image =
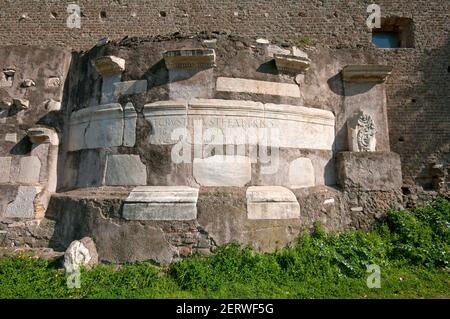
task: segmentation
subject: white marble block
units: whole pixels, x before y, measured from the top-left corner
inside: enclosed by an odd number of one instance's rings
[[[212,156],[205,159],[194,159],[193,168],[193,174],[196,181],[203,186],[231,186],[244,187],[251,179],[251,161],[249,157],[243,156],[227,156],[215,155],[217,156]]]
[[[315,186],[315,176],[313,164],[309,158],[298,158],[290,163],[289,168],[289,183],[291,188],[302,188]]]
[[[185,186],[141,186],[133,189],[129,196],[125,201],[122,214],[123,218],[130,220],[193,220],[197,218],[197,209],[198,189]]]
[[[295,195],[289,189],[279,186],[253,186],[248,188],[246,193],[247,201],[247,213],[248,219],[254,220],[263,219],[294,219],[300,217],[300,207]]]
[[[34,184],[39,183],[39,179],[41,168],[41,162],[37,156],[30,156],[26,157],[22,157],[20,160],[20,168],[19,175],[16,182],[27,184]]]

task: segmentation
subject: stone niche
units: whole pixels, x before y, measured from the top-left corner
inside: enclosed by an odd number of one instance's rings
[[[362,113],[374,123],[375,129],[374,136],[370,139],[373,144],[369,146],[370,151],[390,151],[389,135],[387,113],[387,105],[385,84],[383,83],[392,70],[392,67],[380,65],[350,65],[345,67],[342,71],[343,84],[345,97],[344,98],[344,116],[347,120],[347,127],[350,135],[358,132],[357,128],[360,117]],[[357,138],[349,138],[348,150],[360,151],[354,143]]]

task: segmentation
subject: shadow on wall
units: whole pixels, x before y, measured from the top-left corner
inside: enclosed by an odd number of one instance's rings
[[[365,93],[371,90],[371,89],[378,84],[373,82],[361,83],[356,83],[355,85],[351,85],[347,84],[347,87],[351,88],[344,91],[342,76],[342,71],[337,74],[329,79],[328,79],[327,83],[331,91],[336,94],[342,96],[352,96]]]
[[[276,64],[275,59],[273,59],[269,61],[262,64],[258,67],[257,72],[268,74],[277,75],[281,74],[278,71]]]

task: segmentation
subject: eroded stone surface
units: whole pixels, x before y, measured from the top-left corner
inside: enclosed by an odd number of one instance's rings
[[[108,155],[107,157],[105,179],[105,185],[116,186],[124,185],[125,186],[146,185],[147,180],[147,176],[146,167],[141,161],[139,155]]]
[[[12,159],[11,157],[0,157],[0,183],[8,183],[10,180],[11,158]]]
[[[216,84],[216,88],[218,91],[247,93],[262,94],[281,96],[294,97],[299,98],[300,94],[299,87],[294,84],[290,84],[274,82],[262,81],[239,78],[233,78],[219,77]]]
[[[398,154],[391,152],[339,152],[336,157],[336,161],[338,181],[341,186],[346,189],[358,189],[370,191],[379,190],[399,190],[402,185],[402,175],[400,158]]]
[[[135,137],[135,123],[137,115],[132,104],[128,103],[123,111],[121,105],[117,103],[109,104],[91,107],[72,113],[70,121],[69,150],[74,151],[84,149],[105,148],[109,147],[120,146],[126,143],[126,146],[134,145]]]
[[[16,218],[32,218],[34,215],[34,201],[36,196],[40,190],[40,187],[28,186],[20,186],[18,190],[17,195],[14,201],[6,207],[5,217]]]

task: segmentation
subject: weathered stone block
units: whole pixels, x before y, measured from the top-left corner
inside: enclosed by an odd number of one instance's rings
[[[280,186],[253,186],[248,188],[246,193],[247,201],[247,213],[248,219],[292,219],[300,217],[300,207],[295,195],[288,189]]]
[[[124,205],[122,214],[125,219],[132,220],[192,220],[197,218],[197,210],[196,206],[198,197],[198,189],[185,186],[142,186],[134,189],[126,200]]]
[[[123,111],[120,104],[109,104],[107,105],[103,105],[91,107],[72,113],[70,121],[69,151],[74,151],[82,149],[88,149],[120,146],[123,141],[123,130],[124,124]]]
[[[392,190],[399,189],[402,185],[402,175],[400,158],[398,154],[391,152],[339,152],[336,157],[337,176],[339,185],[344,188],[354,188],[371,191],[376,190]]]
[[[30,156],[28,157],[22,157],[20,161],[20,166],[19,175],[16,181],[20,183],[31,184],[39,183],[39,179],[41,167],[41,162],[37,156]]]
[[[103,79],[102,92],[102,96],[101,103],[104,104],[110,103],[114,103],[118,102],[119,97],[122,96],[132,95],[140,93],[146,92],[147,88],[147,81],[145,80],[131,81],[121,82],[121,75],[116,75],[114,76],[110,76]]]
[[[75,151],[83,149],[106,148],[120,146],[124,144],[126,146],[132,146],[135,142],[135,126],[137,115],[132,104],[128,103],[124,110],[118,103],[109,104],[91,107],[72,113],[70,121],[69,151]]]
[[[20,186],[17,194],[15,199],[12,203],[8,205],[5,213],[5,217],[16,218],[30,218],[34,217],[34,202],[36,195],[40,192],[41,188],[32,186]]]
[[[105,179],[105,185],[114,186],[123,186],[146,185],[147,180],[147,176],[146,167],[141,161],[139,155],[108,155],[107,157]]]
[[[194,159],[193,168],[193,173],[194,177],[199,184],[203,186],[237,186],[242,187],[251,180],[251,161],[249,157],[241,156],[225,156],[217,155],[203,159]]]

